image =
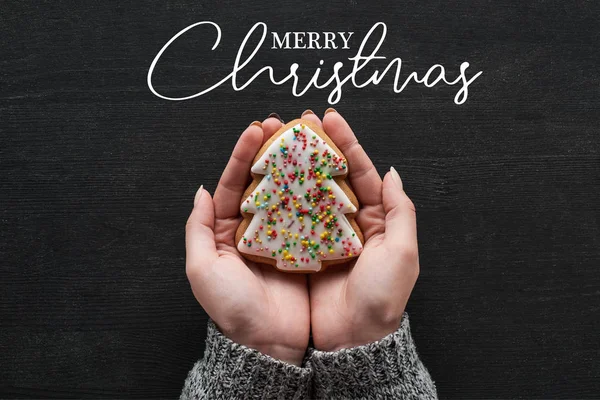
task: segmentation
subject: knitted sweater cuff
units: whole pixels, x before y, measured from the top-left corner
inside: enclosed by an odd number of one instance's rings
[[[309,369],[291,365],[234,342],[222,334],[213,322],[209,320],[204,358],[196,363],[188,375],[180,399],[237,399],[241,398],[254,399],[301,399],[307,397],[312,373]]]
[[[353,398],[352,399],[368,398],[437,399],[436,388],[427,370],[420,360],[411,335],[408,315],[404,314],[400,328],[395,332],[376,342],[349,349],[343,349],[333,352],[326,352],[310,349],[306,361],[306,366],[313,369],[313,393],[316,398],[339,399]]]

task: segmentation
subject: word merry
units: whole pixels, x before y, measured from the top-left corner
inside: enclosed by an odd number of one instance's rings
[[[272,32],[273,40],[273,45],[270,49],[337,49],[339,45],[336,45],[336,34],[333,32],[323,32],[324,45],[320,44],[320,32],[286,32],[282,39],[277,32]],[[348,42],[353,34],[355,32],[337,32],[343,42],[342,49],[349,49]],[[290,36],[293,36],[293,46],[290,48]]]
[[[394,93],[400,93],[412,82],[430,88],[440,83],[452,86],[460,85],[453,101],[458,105],[463,104],[468,98],[468,88],[483,72],[478,72],[469,77],[467,71],[470,64],[466,61],[460,64],[458,76],[449,79],[446,75],[446,69],[440,64],[435,64],[420,76],[415,70],[403,78],[402,73],[402,58],[394,58],[382,69],[377,69],[369,75],[361,72],[368,64],[387,59],[377,53],[384,42],[387,34],[387,26],[382,22],[376,23],[364,37],[355,55],[347,58],[351,63],[351,72],[342,77],[341,69],[345,66],[343,62],[337,61],[326,74],[330,75],[323,78],[324,61],[320,60],[308,82],[301,83],[298,73],[299,63],[291,63],[287,76],[277,79],[272,66],[264,66],[257,71],[244,83],[238,82],[238,72],[242,71],[258,53],[267,36],[267,25],[262,22],[255,23],[242,42],[235,58],[231,72],[213,85],[188,96],[180,97],[168,97],[157,92],[152,83],[153,72],[164,51],[176,40],[190,30],[200,25],[208,25],[214,28],[217,35],[212,50],[217,48],[221,39],[221,29],[216,23],[209,21],[202,21],[186,27],[170,39],[157,54],[150,66],[147,77],[147,84],[153,94],[165,100],[178,101],[187,100],[205,95],[226,82],[230,82],[234,91],[242,91],[262,74],[266,74],[273,85],[291,84],[291,93],[298,98],[312,88],[319,90],[332,87],[327,100],[332,105],[341,101],[344,86],[350,84],[357,88],[363,88],[369,85],[378,85],[389,77],[393,80],[392,87]],[[256,31],[261,35],[248,56],[242,60],[242,55],[249,52],[246,47]],[[376,31],[380,31],[380,36],[375,45],[369,42]],[[365,53],[365,48],[373,48],[370,53]]]

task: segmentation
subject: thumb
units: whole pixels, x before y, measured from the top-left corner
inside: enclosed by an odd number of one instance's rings
[[[214,205],[210,193],[201,186],[196,194],[194,201],[194,207],[188,219],[186,226],[186,271],[189,279],[208,267],[218,255],[216,249],[214,234]]]
[[[389,172],[385,176],[383,182],[383,190],[382,194],[384,210],[386,214],[385,223],[385,241],[389,248],[408,250],[410,253],[418,251],[417,242],[416,219],[416,214],[414,205],[405,192],[403,188],[403,184],[401,179],[394,167],[391,167]]]

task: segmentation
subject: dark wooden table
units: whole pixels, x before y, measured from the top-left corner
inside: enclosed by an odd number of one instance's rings
[[[346,87],[336,109],[348,119],[382,175],[392,164],[398,169],[417,208],[422,273],[408,307],[417,344],[443,398],[600,398],[600,78],[600,7],[593,1],[519,2],[474,0],[451,4],[445,1],[363,2],[356,1],[249,3],[174,0],[154,3],[139,1],[112,6],[93,1],[33,1],[5,2],[0,13],[0,397],[176,398],[187,372],[203,352],[206,317],[190,291],[184,272],[184,226],[199,184],[213,191],[237,137],[247,124],[274,111],[290,121],[308,107],[320,114],[328,107],[326,91],[311,90],[300,98],[291,95],[289,85],[273,86],[264,76],[239,93],[227,84],[200,98],[172,103],[152,95],[146,83],[147,70],[158,51],[177,31],[197,21],[213,20],[224,30],[220,47],[211,53],[213,36],[202,30],[192,31],[163,57],[155,76],[157,87],[171,95],[191,94],[229,74],[241,40],[256,21],[263,21],[274,31],[353,31],[361,39],[375,22],[386,22],[389,34],[379,53],[389,58],[402,57],[406,74],[440,63],[455,77],[462,60],[483,73],[469,88],[469,99],[460,107],[452,102],[457,87],[410,85],[400,94],[392,92],[391,81],[362,89]],[[356,53],[357,40],[349,51],[272,50],[265,44],[243,75],[246,79],[261,66],[272,65],[280,75],[298,61],[307,80],[321,58],[329,66]]]

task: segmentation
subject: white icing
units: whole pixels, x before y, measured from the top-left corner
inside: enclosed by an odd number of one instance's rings
[[[253,173],[264,176],[257,187],[241,206],[243,212],[254,214],[250,223],[237,247],[241,253],[276,259],[278,268],[283,270],[306,271],[320,271],[322,261],[355,257],[362,251],[362,244],[345,215],[358,211],[333,177],[348,173],[346,160],[342,158],[315,132],[303,124],[298,124],[277,137],[251,169]]]

